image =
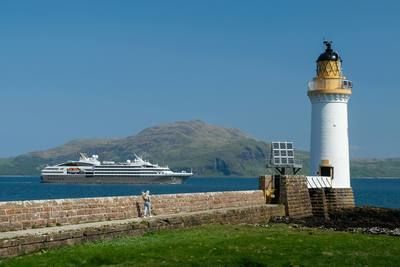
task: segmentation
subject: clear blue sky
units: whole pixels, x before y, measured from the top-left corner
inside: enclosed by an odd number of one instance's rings
[[[0,156],[11,156],[30,151],[46,149],[76,138],[122,137],[135,134],[145,127],[180,120],[200,119],[213,124],[238,128],[261,140],[293,140],[298,148],[309,150],[311,106],[306,94],[307,83],[315,74],[315,60],[323,50],[322,41],[324,37],[333,40],[333,46],[342,56],[345,75],[356,84],[349,104],[350,152],[352,157],[387,157],[400,156],[399,92],[400,30],[399,1],[149,1],[34,1],[2,0],[0,6]]]

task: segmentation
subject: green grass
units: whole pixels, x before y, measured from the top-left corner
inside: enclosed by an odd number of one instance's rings
[[[26,256],[19,257],[1,262],[0,266],[166,266],[396,266],[400,261],[400,239],[395,237],[370,235],[329,231],[314,229],[299,229],[280,224],[267,227],[253,226],[216,225],[196,227],[192,229],[170,230],[147,234],[141,237],[128,238],[92,243],[59,249]]]

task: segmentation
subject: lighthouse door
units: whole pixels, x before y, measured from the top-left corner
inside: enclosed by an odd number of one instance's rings
[[[323,176],[333,177],[333,167],[327,166],[320,166],[320,175]]]

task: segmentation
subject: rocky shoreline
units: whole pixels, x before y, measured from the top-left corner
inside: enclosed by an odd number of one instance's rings
[[[327,229],[337,231],[343,231],[370,234],[376,234],[394,236],[400,236],[400,209],[394,209],[371,207],[366,206],[364,207],[357,207],[349,209],[344,209],[329,213],[329,219],[318,217],[313,217],[302,219],[293,219],[286,217],[275,218],[272,222],[281,223],[285,223],[292,224],[296,227],[302,227],[300,226]]]

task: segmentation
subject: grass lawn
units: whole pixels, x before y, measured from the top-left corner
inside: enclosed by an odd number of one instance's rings
[[[125,238],[109,241],[90,243],[48,251],[1,261],[0,266],[118,266],[341,266],[400,266],[400,238],[395,237],[359,234],[304,228],[300,229],[281,224],[274,224],[269,226],[227,225],[214,225],[202,226],[190,229],[170,230],[147,234],[141,237]]]

